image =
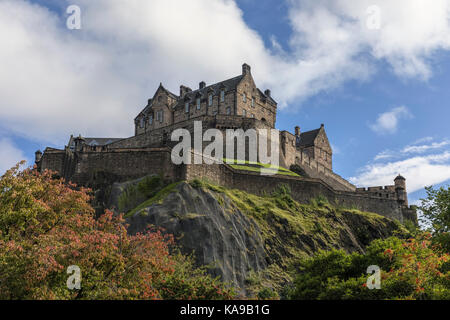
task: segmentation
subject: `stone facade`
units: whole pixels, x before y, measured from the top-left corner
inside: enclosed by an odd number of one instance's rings
[[[333,204],[374,212],[403,221],[407,219],[416,221],[415,210],[408,206],[405,178],[398,176],[394,185],[382,187],[358,188],[333,172],[332,149],[323,124],[317,130],[302,132],[298,125],[292,133],[285,131],[280,132],[278,144],[280,149],[279,164],[283,167],[299,173],[301,177],[274,176],[270,177],[248,172],[237,171],[225,164],[217,165],[174,165],[171,160],[171,150],[179,142],[171,141],[171,134],[176,129],[186,129],[193,134],[197,121],[201,121],[203,133],[210,128],[220,129],[225,134],[226,129],[258,129],[275,130],[277,105],[269,90],[262,91],[258,89],[252,76],[250,66],[244,63],[241,75],[218,83],[207,86],[203,81],[199,83],[199,88],[194,90],[182,85],[178,96],[173,94],[160,84],[152,98],[134,120],[135,136],[127,138],[91,138],[71,136],[67,145],[64,149],[47,148],[44,153],[36,152],[36,163],[39,170],[49,169],[57,172],[67,180],[94,188],[101,185],[97,182],[107,177],[108,183],[121,182],[142,177],[151,174],[159,174],[169,181],[205,178],[220,185],[243,189],[255,193],[268,192],[281,183],[289,184],[296,200],[306,202],[319,195],[327,197]],[[249,160],[251,155],[247,143],[245,159]],[[202,142],[201,151],[211,142]]]

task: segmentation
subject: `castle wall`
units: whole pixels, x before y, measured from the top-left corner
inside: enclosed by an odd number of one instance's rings
[[[289,186],[292,192],[292,196],[295,200],[305,204],[310,203],[311,199],[321,196],[326,197],[331,204],[341,207],[369,212],[373,212],[403,222],[407,219],[416,222],[417,217],[414,210],[403,206],[398,202],[396,198],[382,198],[366,193],[359,193],[348,191],[338,191],[331,188],[319,179],[289,177],[287,176],[264,176],[257,173],[236,171],[230,167],[222,165],[190,165],[185,167],[185,180],[191,180],[197,178],[202,179],[206,179],[210,182],[230,188],[236,188],[251,193],[259,195],[267,194],[272,192],[281,184],[285,184]]]

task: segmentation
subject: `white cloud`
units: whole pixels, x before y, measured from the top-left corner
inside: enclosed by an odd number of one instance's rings
[[[360,170],[357,176],[350,178],[351,183],[363,186],[377,186],[392,185],[395,177],[400,173],[407,179],[407,186],[408,192],[413,192],[421,189],[426,186],[433,185],[445,182],[450,179],[450,151],[446,151],[442,153],[423,156],[418,156],[397,161],[376,163],[369,164]]]
[[[374,124],[370,125],[370,128],[375,132],[379,134],[391,134],[397,132],[398,124],[400,119],[411,118],[412,116],[409,111],[405,106],[400,106],[393,109],[387,112],[380,114]]]
[[[4,174],[8,170],[14,166],[19,162],[26,159],[22,150],[18,149],[10,139],[6,138],[0,138],[0,150],[2,150],[2,155],[0,158],[0,176]]]
[[[404,153],[423,153],[429,151],[429,150],[440,149],[450,144],[450,141],[446,140],[445,141],[439,142],[434,142],[430,144],[426,145],[413,145],[405,147],[402,151]]]
[[[76,0],[82,9],[82,31],[70,31],[64,28],[64,19],[42,7],[23,0],[0,0],[0,59],[2,67],[0,77],[0,127],[10,132],[36,140],[44,139],[53,143],[64,143],[70,133],[88,135],[125,136],[134,134],[132,120],[161,81],[175,92],[181,83],[196,87],[199,81],[216,81],[239,74],[242,62],[252,64],[252,71],[259,86],[271,89],[282,108],[294,101],[301,101],[322,91],[334,89],[350,79],[367,80],[376,69],[376,60],[386,61],[398,76],[428,79],[432,74],[431,56],[438,50],[450,49],[449,0],[377,0],[382,14],[381,30],[366,29],[366,9],[373,1],[327,0],[289,0],[289,19],[292,29],[289,50],[285,50],[273,39],[273,48],[265,47],[260,35],[245,24],[242,12],[233,0],[148,0]],[[62,1],[59,6],[70,5],[73,1]]]

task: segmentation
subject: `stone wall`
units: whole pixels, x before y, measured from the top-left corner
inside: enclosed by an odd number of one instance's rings
[[[292,192],[293,198],[301,203],[310,203],[311,199],[321,196],[326,197],[331,204],[341,207],[369,212],[373,212],[401,222],[408,219],[417,222],[417,218],[413,209],[405,207],[394,198],[384,198],[365,193],[359,193],[347,191],[341,191],[335,190],[319,179],[290,177],[288,176],[264,176],[257,173],[237,171],[226,165],[191,165],[185,167],[184,171],[186,180],[199,179],[206,179],[211,182],[225,187],[234,188],[258,195],[269,194],[273,191],[281,184],[285,184],[289,186]]]

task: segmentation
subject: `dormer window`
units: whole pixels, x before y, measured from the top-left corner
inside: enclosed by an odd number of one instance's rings
[[[196,101],[197,110],[200,110],[201,106],[201,99],[199,98],[197,98]]]
[[[212,106],[213,102],[213,96],[211,93],[208,97],[208,106]]]
[[[224,102],[225,98],[225,91],[223,90],[221,90],[220,95],[220,101],[223,102]]]
[[[186,102],[185,105],[185,112],[188,113],[189,113],[189,102]]]
[[[243,102],[246,103],[247,102],[247,98],[245,92],[243,95]]]

